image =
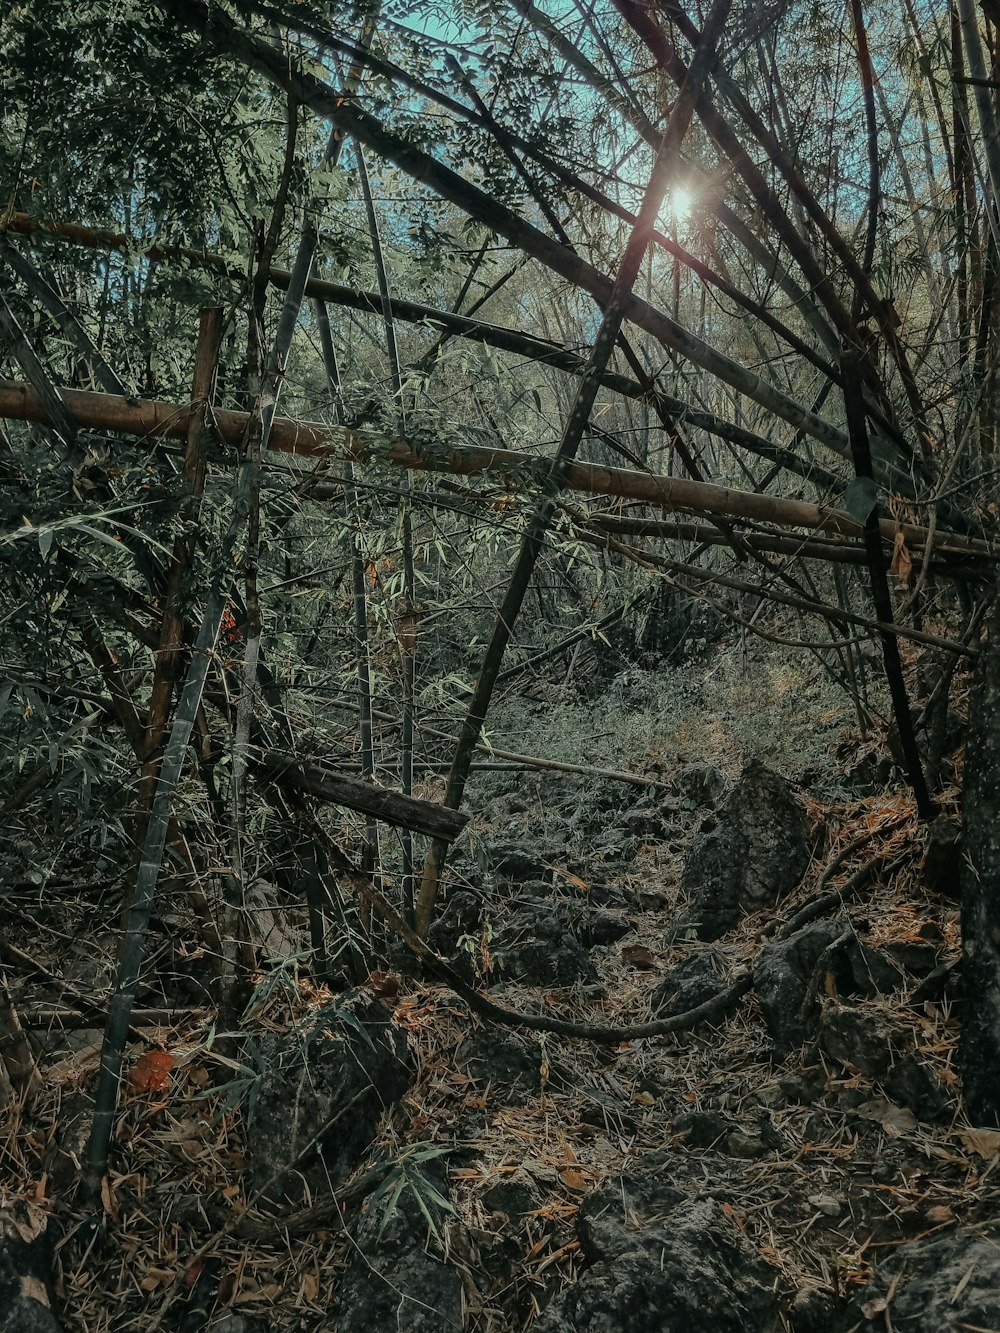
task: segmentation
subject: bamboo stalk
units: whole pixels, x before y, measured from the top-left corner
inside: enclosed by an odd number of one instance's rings
[[[565,465],[563,483],[567,490],[638,501],[657,508],[748,519],[781,527],[799,527],[860,538],[863,527],[843,510],[765,494],[758,494],[690,480],[578,462]],[[465,476],[493,472],[544,485],[551,470],[551,461],[508,450],[467,445],[419,451],[408,445],[342,427],[274,418],[269,449],[301,457],[326,458],[337,454],[361,462],[378,457],[396,466]],[[156,400],[134,400],[64,388],[62,394],[80,428],[177,439],[186,437],[192,407]],[[891,543],[899,531],[910,544],[923,546],[929,541],[935,551],[996,560],[998,552],[992,542],[909,523],[881,520],[881,537]],[[47,411],[30,384],[0,379],[0,417],[47,422]],[[217,434],[224,443],[236,448],[246,430],[247,414],[216,409],[211,416]],[[312,493],[321,499],[332,493],[320,484]]]
[[[472,759],[479,742],[505,652],[556,511],[555,494],[565,486],[566,473],[573,464],[596,401],[601,376],[612,356],[632,301],[632,291],[684,139],[701,85],[707,75],[716,41],[730,9],[731,0],[716,0],[694,59],[690,75],[676,101],[657,152],[638,216],[610,290],[602,303],[604,314],[590,357],[587,373],[580,381],[551,470],[548,492],[539,498],[526,527],[506,591],[498,612],[456,745],[443,804],[457,810],[461,805]],[[425,937],[433,916],[448,844],[437,838],[428,850],[415,909],[416,930]]]
[[[394,320],[421,324],[546,365],[578,377],[584,373],[586,360],[562,344],[525,333],[394,296],[389,301]],[[835,479],[821,464],[798,458],[794,452],[706,411],[693,409],[685,402],[655,388],[651,395],[664,412],[685,422],[690,428],[703,430],[820,484],[830,485]],[[129,239],[116,233],[83,227],[77,224],[55,221],[40,221],[16,212],[7,223],[7,229],[30,236],[51,236],[90,248],[131,253]],[[380,295],[310,276],[305,294],[316,301],[375,314],[381,313]],[[247,274],[220,255],[181,247],[152,246],[143,251],[143,257],[152,261],[181,260],[246,284]],[[623,396],[642,401],[650,397],[649,384],[607,369],[601,378],[602,385]],[[292,278],[290,271],[274,267],[268,270],[267,280],[280,290],[287,290]]]
[[[297,97],[316,112],[447,201],[507,239],[556,274],[590,294],[603,307],[610,300],[613,284],[610,278],[449,167],[388,128],[359,106],[346,101],[326,82],[289,65],[287,57],[242,28],[220,10],[196,0],[175,0],[174,10],[179,20],[194,28],[218,50],[226,52]],[[849,442],[844,432],[704,341],[643,299],[631,293],[625,304],[624,317],[653,335],[662,345],[711,374],[778,417],[800,428],[844,458],[849,456]]]

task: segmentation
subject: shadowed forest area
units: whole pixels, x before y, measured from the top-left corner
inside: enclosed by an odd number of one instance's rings
[[[1000,1331],[1000,16],[995,0],[540,0],[326,3],[321,0],[7,0],[0,26],[0,1333],[746,1333]]]

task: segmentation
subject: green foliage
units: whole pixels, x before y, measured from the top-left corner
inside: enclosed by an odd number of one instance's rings
[[[373,1207],[382,1199],[382,1214],[378,1233],[381,1238],[397,1211],[401,1199],[406,1193],[412,1198],[426,1222],[428,1228],[440,1245],[444,1244],[439,1225],[440,1215],[453,1213],[455,1209],[420,1168],[428,1162],[439,1160],[451,1152],[450,1148],[416,1142],[404,1151],[379,1185],[369,1197],[368,1206]]]

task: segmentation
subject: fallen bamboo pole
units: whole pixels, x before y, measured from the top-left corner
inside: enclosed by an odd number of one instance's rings
[[[366,780],[360,780],[320,764],[278,751],[267,751],[257,766],[279,786],[288,786],[329,803],[345,806],[396,826],[450,842],[457,838],[468,821],[469,815],[432,802],[399,793]]]
[[[834,532],[858,539],[863,527],[844,511],[808,502],[742,491],[712,484],[574,461],[565,468],[562,482],[567,490],[638,501],[660,509],[751,520],[786,528],[802,527],[815,532]],[[274,451],[315,459],[341,456],[360,462],[380,459],[399,467],[461,475],[494,472],[544,486],[551,472],[551,462],[510,450],[471,446],[416,447],[343,427],[275,418],[269,446]],[[78,428],[175,439],[184,438],[196,406],[63,389],[62,397]],[[880,521],[881,536],[891,544],[900,532],[910,546],[931,546],[934,551],[995,560],[998,554],[990,542],[886,519]],[[38,394],[25,382],[0,380],[0,417],[49,423],[48,413]],[[216,409],[211,416],[221,442],[236,449],[245,434],[248,414]],[[325,498],[322,483],[311,492],[318,498]]]

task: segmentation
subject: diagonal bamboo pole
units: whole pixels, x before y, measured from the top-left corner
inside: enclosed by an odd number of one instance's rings
[[[260,73],[421,184],[499,234],[552,271],[588,293],[604,308],[614,288],[610,278],[440,161],[391,130],[358,106],[347,103],[327,82],[290,66],[285,56],[244,29],[217,8],[207,6],[200,0],[174,0],[170,9],[177,18],[200,33],[205,42]],[[845,433],[745,367],[706,343],[653,305],[630,293],[625,303],[624,318],[649,332],[665,347],[698,366],[775,415],[799,428],[844,457],[849,457],[850,443]]]

